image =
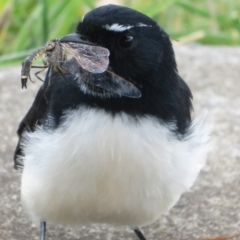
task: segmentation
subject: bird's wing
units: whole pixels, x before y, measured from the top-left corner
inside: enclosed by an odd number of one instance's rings
[[[182,76],[178,75],[179,87],[181,96],[184,100],[184,106],[185,106],[188,113],[187,115],[190,120],[191,118],[191,112],[193,109],[192,103],[191,101],[193,98],[192,94],[190,89],[186,83],[181,77]]]
[[[74,59],[70,60],[63,65],[65,72],[58,68],[52,67],[48,68],[48,71],[44,83],[40,88],[31,107],[19,125],[17,133],[19,137],[19,139],[14,155],[14,168],[21,170],[23,167],[22,156],[24,155],[23,148],[21,144],[25,132],[34,132],[37,126],[46,125],[45,120],[47,119],[47,115],[52,111],[56,116],[57,122],[61,118],[63,110],[69,108],[72,102],[74,102],[74,92],[77,91],[75,80],[75,76],[67,71],[71,68],[75,68],[79,67]],[[52,104],[54,100],[56,103],[56,98],[59,103],[59,107],[55,108]],[[73,88],[74,90],[70,90],[67,88]],[[65,96],[67,92],[69,96]],[[59,99],[59,94],[61,96]],[[69,101],[66,100],[69,98]]]
[[[35,130],[35,126],[41,124],[40,121],[46,113],[47,112],[49,92],[44,87],[44,85],[42,85],[38,92],[32,105],[27,113],[21,122],[20,123],[17,132],[19,139],[14,155],[14,168],[17,169],[21,168],[22,164],[18,159],[19,159],[19,157],[23,155],[22,147],[20,143],[25,132],[29,132],[29,131],[33,132]]]
[[[50,67],[47,72],[45,80],[43,84],[40,88],[36,96],[32,105],[27,113],[20,123],[17,132],[19,139],[17,146],[14,153],[14,168],[20,170],[22,169],[23,165],[21,158],[24,155],[21,143],[22,140],[25,132],[34,132],[37,126],[42,125],[41,120],[46,116],[49,105],[49,103],[51,99],[52,92],[54,91],[56,79],[56,78],[51,77],[53,76],[52,68]]]

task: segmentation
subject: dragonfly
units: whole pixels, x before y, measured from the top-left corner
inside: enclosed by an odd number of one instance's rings
[[[77,63],[81,68],[89,73],[91,73],[91,77],[88,77],[88,82],[93,85],[104,89],[110,92],[120,95],[133,98],[137,98],[141,97],[141,91],[132,83],[118,75],[109,69],[109,57],[110,53],[109,50],[103,47],[99,46],[75,42],[62,42],[61,39],[52,39],[44,46],[31,53],[22,63],[21,79],[22,88],[27,88],[27,83],[28,77],[32,82],[30,75],[31,68],[41,68],[41,70],[35,73],[36,77],[40,79],[38,75],[41,72],[46,69],[48,69],[46,79],[52,71],[57,71],[64,77],[64,73],[69,73],[73,75],[81,81],[81,74],[75,69],[71,69],[71,67],[64,68],[65,64],[68,60],[69,56],[75,59]],[[43,55],[43,66],[32,66],[33,62],[37,59]]]

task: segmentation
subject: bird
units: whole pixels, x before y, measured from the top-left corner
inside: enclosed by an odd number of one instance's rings
[[[146,239],[140,228],[156,221],[177,203],[181,195],[192,186],[205,163],[209,149],[211,126],[208,115],[205,111],[193,118],[192,92],[178,72],[175,56],[170,37],[157,22],[144,14],[128,7],[110,4],[98,7],[87,13],[79,23],[75,33],[63,37],[60,41],[82,43],[102,47],[109,50],[109,62],[107,71],[97,74],[85,70],[73,58],[63,64],[66,71],[62,74],[55,70],[48,74],[39,90],[31,107],[19,125],[18,132],[19,139],[14,156],[14,167],[21,171],[21,200],[25,210],[33,220],[40,223],[40,240],[45,239],[46,223],[60,224],[68,227],[87,226],[93,224],[105,224],[116,227],[130,227],[140,240]],[[119,85],[113,82],[118,77]]]

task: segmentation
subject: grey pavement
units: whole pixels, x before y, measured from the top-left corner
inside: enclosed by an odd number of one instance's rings
[[[222,235],[226,235],[240,232],[240,48],[200,46],[195,44],[175,47],[180,75],[184,78],[191,88],[194,96],[194,105],[196,114],[203,108],[207,108],[214,122],[214,130],[212,136],[214,143],[208,158],[207,163],[191,191],[183,195],[178,203],[167,215],[162,217],[155,223],[142,229],[148,240],[158,239],[171,240],[194,240],[199,238]],[[12,158],[17,140],[16,132],[18,124],[32,103],[34,97],[41,83],[37,79],[35,85],[29,82],[27,91],[20,88],[20,67],[0,68],[0,240],[33,240],[38,239],[38,227],[32,223],[22,209],[20,199],[20,176],[13,168],[13,162]],[[84,240],[103,239],[110,240],[117,239],[132,240],[137,239],[130,229],[117,229],[101,226],[80,227],[76,232],[60,226],[49,226],[48,231],[48,240],[80,239]]]

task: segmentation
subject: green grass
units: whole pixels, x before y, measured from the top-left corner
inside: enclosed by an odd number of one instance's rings
[[[215,45],[240,45],[240,0],[180,0],[152,1],[151,4],[143,2],[138,3],[138,0],[130,2],[131,7],[134,7],[139,10],[144,12],[148,15],[156,20],[166,31],[173,39],[180,39],[192,34],[192,33],[201,31],[203,33],[199,39],[192,39],[201,43]],[[188,41],[191,41],[190,37]]]
[[[33,49],[44,45],[50,38],[58,38],[67,34],[75,31],[76,26],[84,14],[93,8],[97,7],[97,2],[93,0],[72,0],[68,1],[42,0],[35,1],[21,0],[1,0],[0,5],[0,64],[2,65],[11,62],[21,60],[30,53]],[[240,45],[240,0],[154,0],[148,1],[138,0],[126,1],[122,0],[120,3],[140,11],[155,19],[166,31],[172,39],[178,40],[178,43],[196,41],[204,44],[221,45]]]

